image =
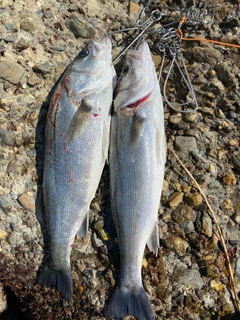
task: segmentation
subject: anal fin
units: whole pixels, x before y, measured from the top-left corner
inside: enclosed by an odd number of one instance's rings
[[[69,142],[78,137],[84,130],[86,126],[91,115],[92,109],[92,107],[85,103],[83,99],[79,107],[75,113],[69,125],[66,135],[66,141]]]
[[[85,239],[86,237],[89,225],[89,212],[88,212],[83,221],[78,231],[76,236],[78,237],[76,238],[81,238]]]
[[[155,255],[156,257],[158,254],[159,242],[158,227],[158,223],[156,222],[152,232],[150,236],[148,242],[147,240],[147,244],[149,251],[153,252]]]
[[[103,140],[102,151],[103,157],[107,162],[108,164],[108,155],[110,139],[110,120],[108,124],[106,121],[104,121],[103,126]]]

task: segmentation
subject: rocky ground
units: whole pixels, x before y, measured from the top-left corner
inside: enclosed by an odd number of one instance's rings
[[[42,179],[44,146],[44,132],[45,118],[52,88],[63,71],[88,39],[100,36],[107,32],[135,25],[142,4],[138,2],[129,5],[129,1],[99,0],[84,1],[68,0],[17,0],[0,0],[0,199],[0,319],[105,319],[105,311],[109,296],[119,273],[119,260],[116,236],[110,217],[108,167],[104,172],[96,198],[93,202],[87,239],[75,241],[71,255],[74,290],[72,303],[64,302],[55,290],[36,285],[36,274],[42,263],[45,228],[42,224],[39,192]],[[181,41],[183,54],[199,105],[198,111],[188,114],[176,113],[165,104],[166,131],[169,148],[173,148],[201,186],[215,211],[225,239],[236,281],[240,291],[240,188],[239,183],[240,163],[239,140],[240,118],[239,68],[240,62],[239,49],[200,42]],[[161,242],[158,259],[147,251],[143,263],[143,280],[158,319],[239,319],[234,303],[225,256],[216,228],[202,197],[173,155],[169,151],[159,216],[159,234]],[[209,0],[205,8],[216,16],[212,24],[183,30],[186,36],[206,37],[231,43],[239,43],[240,29],[240,1]],[[167,94],[170,99],[179,96],[179,77],[175,74],[170,77]],[[113,36],[113,57],[117,55],[123,47],[118,46],[126,35],[118,34]],[[180,1],[168,0],[164,3],[171,6],[190,6],[196,1]],[[154,54],[154,60],[159,63],[160,58]]]

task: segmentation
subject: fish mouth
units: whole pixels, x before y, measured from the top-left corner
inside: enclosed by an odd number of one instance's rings
[[[92,49],[92,54],[95,56],[101,52],[109,48],[111,53],[111,42],[109,37],[107,36],[102,37],[104,38],[100,38],[100,40],[93,40],[91,41]]]
[[[150,50],[147,42],[145,41],[144,41],[138,46],[140,47],[136,50],[128,50],[126,58],[130,60],[133,65],[133,66],[137,64],[141,64],[142,69],[147,70],[149,69],[151,64],[152,64],[152,59]]]

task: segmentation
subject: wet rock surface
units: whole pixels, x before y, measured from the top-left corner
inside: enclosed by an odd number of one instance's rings
[[[105,310],[120,269],[119,254],[115,230],[112,223],[109,196],[108,167],[104,172],[96,197],[91,206],[89,231],[85,240],[75,239],[71,257],[74,293],[71,303],[63,301],[57,291],[36,285],[36,275],[42,263],[46,230],[42,213],[40,188],[43,169],[45,119],[52,88],[66,67],[79,52],[84,43],[93,36],[99,37],[107,32],[135,25],[141,4],[138,0],[130,3],[130,14],[128,1],[99,0],[83,1],[68,0],[64,1],[1,0],[0,8],[0,191],[0,319],[106,319]],[[166,132],[169,148],[173,148],[200,185],[215,211],[226,242],[238,289],[240,291],[240,188],[239,184],[240,164],[239,138],[240,126],[239,80],[239,49],[191,41],[182,41],[181,46],[199,105],[198,111],[188,114],[175,113],[165,103],[165,118]],[[158,319],[177,320],[238,319],[234,305],[226,261],[216,228],[202,197],[173,155],[169,153],[166,165],[164,185],[159,213],[159,236],[162,249],[157,258],[146,250],[143,266],[143,281]],[[184,30],[186,36],[199,36],[232,43],[239,43],[239,1],[209,0],[205,7],[215,15],[215,21],[210,25]],[[114,58],[120,51],[121,39],[126,35],[112,35]],[[172,99],[177,91],[176,83],[172,82],[168,94]],[[165,1],[168,6],[178,6],[181,1]],[[192,1],[182,1],[181,5],[192,5]]]

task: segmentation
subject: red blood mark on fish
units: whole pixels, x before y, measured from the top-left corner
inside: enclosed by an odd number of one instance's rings
[[[76,181],[73,179],[69,179],[67,182],[67,183],[74,182]]]
[[[69,174],[72,172],[68,171],[65,173],[69,175]]]
[[[64,86],[66,90],[67,94],[67,96],[69,96],[70,88],[70,79],[71,78],[67,77],[65,79],[65,85]]]
[[[53,150],[53,146],[54,142],[52,137],[50,140],[50,150]]]
[[[136,110],[136,109],[139,105],[143,103],[149,98],[150,94],[147,95],[141,99],[136,102],[129,105],[126,107],[129,108],[134,109],[134,114]]]
[[[60,91],[55,94],[53,101],[50,107],[51,108],[50,111],[50,121],[52,125],[52,127],[54,127],[53,116],[53,111],[55,107],[61,96],[62,90],[62,88]]]
[[[96,113],[93,114],[94,117],[98,117],[100,115]]]
[[[67,144],[65,141],[63,144],[63,149],[67,155],[69,152],[71,151],[67,150]]]

